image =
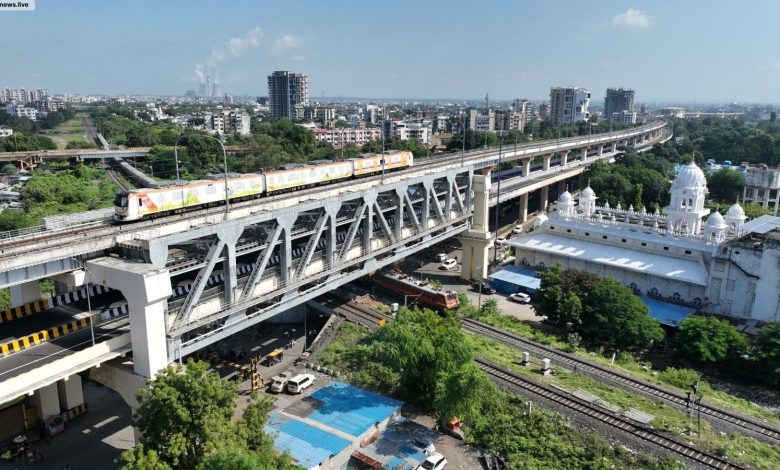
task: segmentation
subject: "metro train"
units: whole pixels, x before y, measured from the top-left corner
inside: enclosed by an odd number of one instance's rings
[[[227,177],[228,199],[232,202],[281,193],[380,173],[404,169],[413,166],[413,154],[409,151],[389,151],[384,154],[384,163],[382,154],[363,154],[357,157],[341,161],[314,161],[304,165],[290,165],[259,174],[247,174]],[[119,222],[130,222],[205,206],[220,204],[225,202],[225,184],[221,176],[214,179],[194,181],[156,188],[143,188],[119,192],[115,198],[114,204],[115,208],[114,219]]]

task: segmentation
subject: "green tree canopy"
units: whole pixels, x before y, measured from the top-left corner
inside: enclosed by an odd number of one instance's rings
[[[780,323],[775,322],[771,322],[760,329],[754,343],[756,359],[761,369],[766,371],[772,377],[771,381],[775,383],[780,383]]]
[[[291,468],[289,458],[275,454],[272,441],[263,431],[266,418],[272,404],[268,399],[250,404],[245,412],[242,420],[232,421],[236,400],[237,382],[223,381],[217,373],[209,372],[207,363],[189,360],[186,367],[172,365],[159,372],[156,378],[148,382],[148,387],[140,390],[137,397],[140,405],[133,417],[133,423],[142,434],[139,447],[126,451],[120,459],[124,469],[140,470],[229,468],[230,462],[255,466],[240,466],[234,468]]]
[[[707,184],[710,194],[710,198],[723,202],[734,203],[741,194],[744,186],[744,177],[741,172],[723,168],[706,174],[707,180]]]
[[[747,340],[744,335],[726,321],[714,317],[690,316],[680,323],[674,337],[674,343],[680,355],[697,362],[708,362],[712,363],[722,361],[731,355],[733,356],[745,351],[747,347]]]
[[[623,286],[615,278],[609,277],[601,280],[583,301],[583,329],[593,337],[598,338],[619,348],[627,348],[647,345],[654,341],[661,341],[664,337],[664,331],[660,326],[657,320],[648,315],[649,309],[631,290]]]

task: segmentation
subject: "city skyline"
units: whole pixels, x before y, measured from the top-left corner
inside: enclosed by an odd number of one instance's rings
[[[393,9],[353,2],[325,5],[300,0],[281,4],[238,1],[220,6],[220,15],[202,5],[179,2],[149,5],[145,2],[105,5],[81,0],[64,4],[39,1],[34,11],[0,11],[0,24],[6,32],[6,63],[17,64],[5,71],[2,86],[50,89],[55,92],[89,94],[183,95],[186,90],[198,90],[198,72],[211,67],[218,68],[221,91],[236,95],[266,95],[266,77],[275,70],[289,70],[309,76],[312,101],[323,96],[424,99],[477,99],[487,91],[496,101],[524,97],[536,100],[548,98],[550,87],[573,85],[590,89],[597,104],[609,86],[636,89],[638,102],[767,102],[778,101],[772,91],[780,73],[780,40],[772,32],[772,19],[780,15],[780,4],[763,1],[739,6],[724,1],[712,2],[706,11],[692,4],[647,4],[604,1],[591,4],[541,5],[500,2],[488,10],[469,3],[435,2],[414,5],[414,16],[409,15],[410,2],[401,2]]]

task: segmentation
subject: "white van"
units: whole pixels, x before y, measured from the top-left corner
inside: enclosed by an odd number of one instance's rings
[[[287,389],[289,393],[296,394],[300,393],[313,384],[316,378],[311,374],[300,374],[288,380],[287,385]]]
[[[455,269],[457,266],[457,261],[454,259],[445,259],[441,264],[439,268],[439,269],[444,270],[448,270]]]

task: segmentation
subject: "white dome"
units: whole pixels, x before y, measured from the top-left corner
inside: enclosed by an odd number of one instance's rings
[[[730,207],[727,212],[727,217],[736,219],[739,218],[745,218],[745,214],[744,210],[741,206],[740,204],[736,203]]]
[[[726,226],[723,216],[719,212],[715,211],[707,218],[706,225],[710,227],[715,227],[720,228]]]
[[[678,171],[677,175],[673,183],[672,188],[697,188],[706,187],[706,179],[703,171],[693,162],[691,162],[686,165],[681,167]]]
[[[571,194],[568,190],[567,190],[560,194],[558,201],[560,203],[568,203],[573,202],[573,198]]]
[[[595,198],[595,193],[591,187],[589,186],[588,186],[580,192],[580,197],[589,198]]]
[[[543,214],[540,214],[534,219],[533,224],[534,229],[535,229],[546,223],[549,219],[547,215]]]

